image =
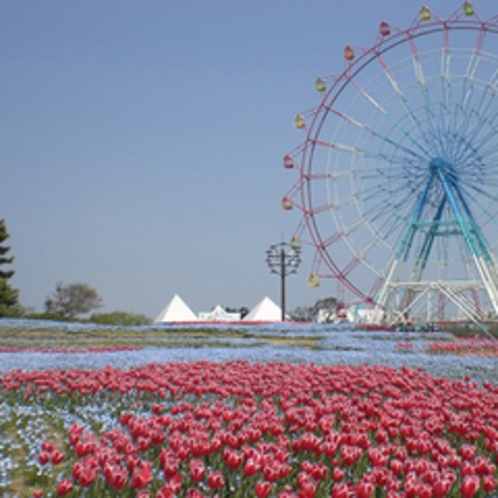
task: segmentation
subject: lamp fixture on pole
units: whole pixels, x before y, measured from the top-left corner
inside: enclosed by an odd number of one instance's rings
[[[285,322],[286,308],[285,280],[288,275],[295,274],[301,262],[300,254],[301,250],[300,241],[296,238],[292,238],[290,243],[282,242],[270,245],[269,249],[266,252],[266,262],[270,269],[271,273],[279,275],[281,278],[281,320]]]

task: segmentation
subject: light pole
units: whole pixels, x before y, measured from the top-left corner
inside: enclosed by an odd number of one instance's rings
[[[290,243],[282,242],[270,245],[269,249],[266,252],[266,261],[270,269],[271,273],[280,275],[281,279],[281,320],[285,322],[286,307],[285,284],[286,276],[296,273],[301,261],[300,256],[300,243],[298,239],[293,238]]]

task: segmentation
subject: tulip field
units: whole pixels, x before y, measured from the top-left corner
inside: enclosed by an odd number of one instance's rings
[[[356,331],[347,327],[306,326],[200,329],[128,330],[46,329],[0,325],[0,496],[5,497],[219,497],[325,498],[332,497],[498,497],[498,349],[495,339],[454,339],[450,334],[404,334],[382,331]]]

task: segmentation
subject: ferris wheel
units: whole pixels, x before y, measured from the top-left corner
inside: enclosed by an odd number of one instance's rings
[[[483,20],[468,1],[448,18],[442,19],[426,6],[421,8],[415,21],[404,30],[382,21],[374,44],[366,49],[348,44],[343,50],[344,66],[340,75],[316,78],[315,86],[321,97],[317,108],[296,115],[294,125],[305,134],[304,142],[284,157],[284,167],[298,173],[298,178],[281,201],[285,210],[295,209],[303,213],[291,243],[316,248],[308,284],[314,288],[330,278],[337,281],[341,300],[364,310],[363,319],[377,323],[393,323],[416,320],[439,320],[460,319],[477,321],[498,316],[498,273],[495,257],[498,235],[498,18]]]

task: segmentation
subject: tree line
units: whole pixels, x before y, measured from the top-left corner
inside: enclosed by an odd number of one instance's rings
[[[54,292],[47,297],[44,304],[44,311],[40,313],[28,313],[19,302],[19,292],[11,286],[9,280],[15,275],[11,265],[15,258],[9,254],[11,249],[5,243],[10,236],[4,219],[0,219],[0,317],[20,317],[68,321],[81,320],[83,316],[102,307],[104,303],[96,290],[86,284],[78,282],[68,284],[58,283]],[[334,319],[340,303],[333,297],[319,299],[313,306],[301,306],[290,312],[290,317],[292,321],[309,322],[314,321],[320,311],[322,320],[326,322]],[[106,325],[143,325],[150,324],[151,320],[144,315],[120,311],[107,313],[94,313],[89,316],[88,321]],[[249,308],[244,306],[240,308],[226,308],[226,311],[240,312],[242,318],[249,312]]]
[[[58,283],[54,292],[46,298],[43,313],[28,313],[19,302],[19,291],[11,286],[10,281],[15,272],[12,268],[14,257],[10,255],[11,248],[5,244],[10,236],[4,219],[0,219],[0,317],[19,317],[49,319],[65,321],[79,320],[82,316],[103,306],[103,302],[97,291],[88,285],[80,282],[68,284]],[[119,325],[145,325],[151,323],[150,319],[144,315],[128,313],[123,311],[118,311],[107,313],[94,313],[87,320],[95,323]]]

